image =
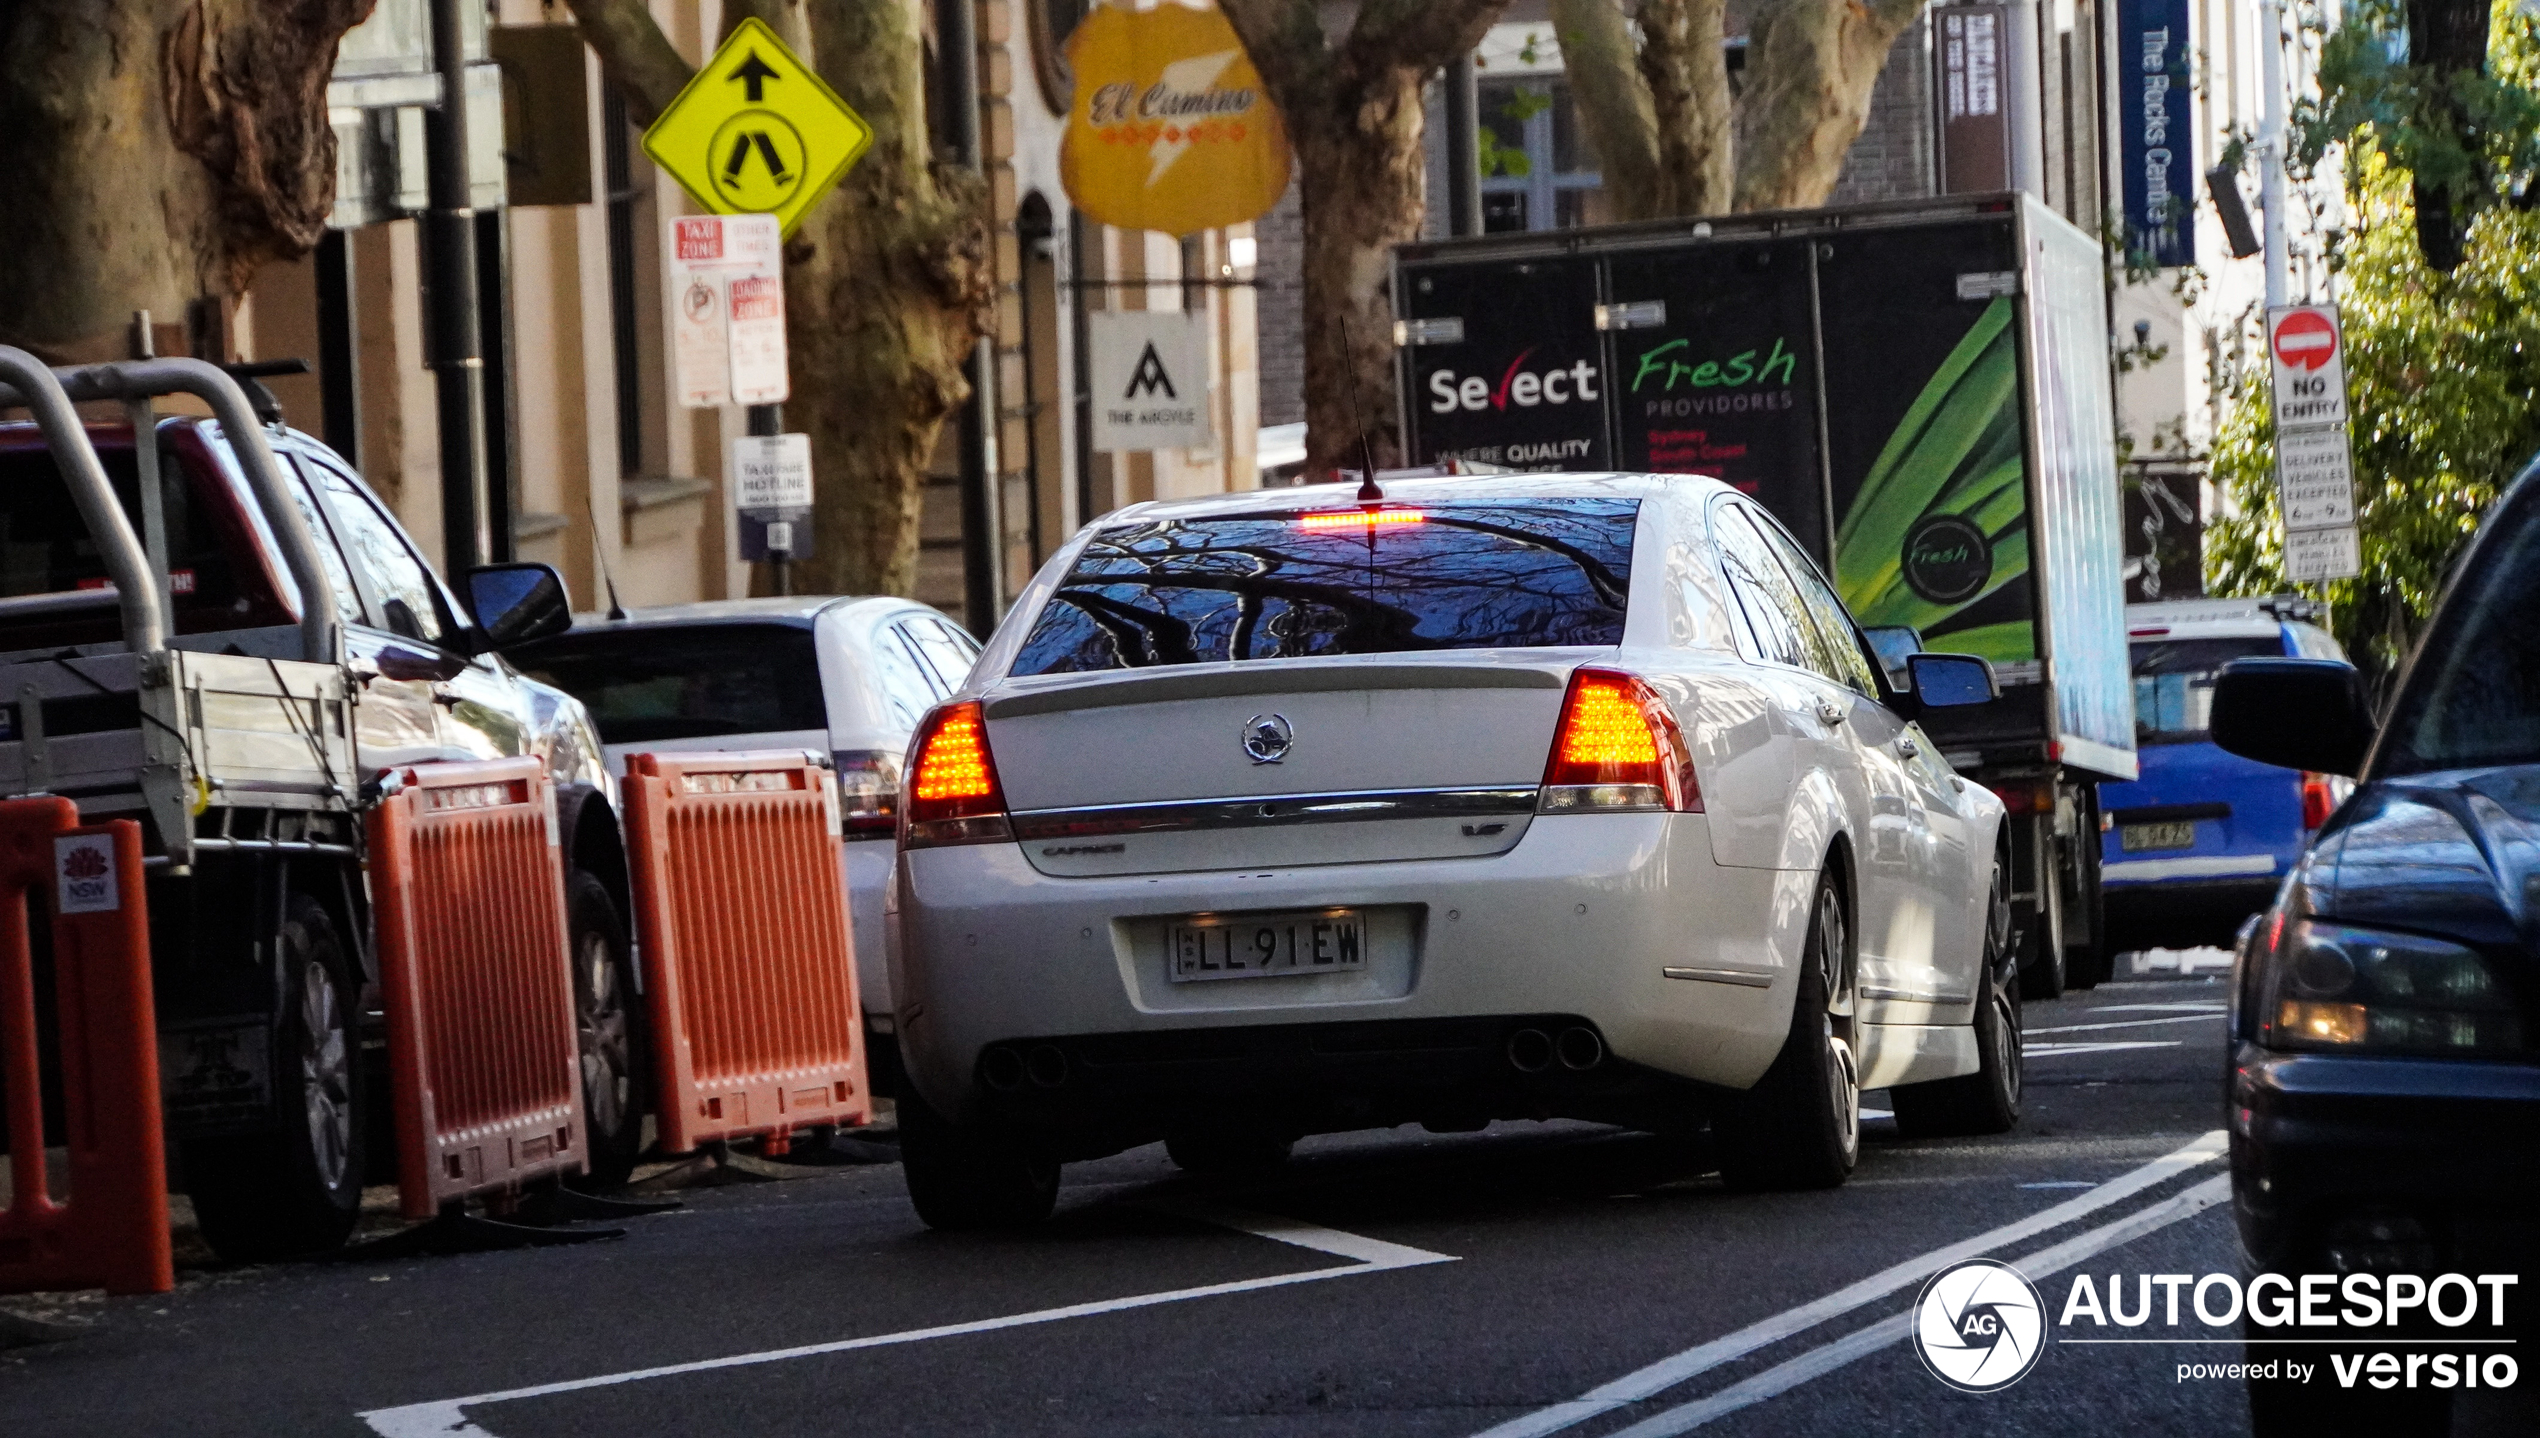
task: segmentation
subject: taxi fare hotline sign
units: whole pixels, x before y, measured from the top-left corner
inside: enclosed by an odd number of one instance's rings
[[[775,216],[783,235],[791,235],[805,214],[871,145],[874,131],[762,22],[751,17],[740,24],[643,135],[644,151],[707,209],[718,214],[766,213]]]

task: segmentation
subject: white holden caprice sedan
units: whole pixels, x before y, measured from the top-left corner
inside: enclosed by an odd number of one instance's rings
[[[1915,653],[1891,680],[1813,563],[1766,512],[1722,484],[1698,477],[1614,475],[1397,480],[1377,500],[1341,485],[1133,505],[1077,534],[1023,593],[959,692],[920,724],[905,767],[892,958],[908,1090],[899,1101],[906,1177],[920,1215],[938,1228],[1029,1223],[1050,1211],[1060,1164],[1158,1140],[1189,1170],[1272,1166],[1301,1135],[1409,1123],[1455,1132],[1504,1118],[1574,1117],[1658,1130],[1712,1128],[1726,1178],[1752,1188],[1833,1185],[1854,1166],[1861,1089],[1892,1088],[1897,1119],[1914,1132],[2000,1132],[2019,1112],[2021,1044],[1998,799],[1953,773],[1913,722],[1924,706],[1986,702],[1996,691],[1982,659]]]

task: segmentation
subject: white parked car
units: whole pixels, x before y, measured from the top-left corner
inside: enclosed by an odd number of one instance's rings
[[[833,755],[841,789],[845,868],[860,997],[875,1043],[874,1082],[886,1092],[892,1080],[893,1003],[883,930],[902,763],[911,734],[924,714],[961,685],[980,647],[957,623],[934,609],[904,599],[808,597],[710,602],[637,610],[621,620],[582,615],[570,631],[508,654],[523,671],[582,700],[597,725],[610,769],[622,777],[629,753],[692,750],[812,749]]]
[[[1274,1164],[1299,1135],[1412,1122],[1459,1131],[1499,1118],[1568,1116],[1660,1129],[1712,1124],[1728,1179],[1745,1186],[1833,1185],[1854,1166],[1860,1090],[1892,1086],[1899,1121],[1920,1132],[2001,1131],[2017,1118],[2021,1045],[1997,798],[1955,775],[1914,724],[1921,707],[1991,699],[1990,669],[1969,656],[1912,655],[1912,693],[1897,693],[1817,570],[1768,514],[1723,485],[1693,476],[1531,476],[1395,481],[1380,504],[1338,485],[1134,505],[1079,533],[1022,595],[957,696],[929,714],[911,751],[895,899],[906,1179],[923,1218],[938,1227],[1027,1222],[1049,1211],[1059,1163],[1162,1138],[1186,1168]]]

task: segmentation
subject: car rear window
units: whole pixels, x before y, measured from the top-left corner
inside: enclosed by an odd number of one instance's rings
[[[2274,636],[2140,641],[2132,645],[2137,737],[2138,744],[2170,744],[2206,742],[2215,676],[2223,665],[2237,658],[2283,655],[2283,643]]]
[[[1037,618],[1009,672],[1024,675],[1281,658],[1511,647],[1610,646],[1622,640],[1637,499],[1588,499],[1385,506],[1381,509],[1157,520],[1108,527],[1092,539]]]
[[[235,556],[255,552],[227,495],[226,480],[201,473],[208,459],[188,446],[162,443],[160,463],[162,504],[169,539],[174,631],[183,635],[290,622],[259,564],[239,565]],[[13,448],[0,451],[0,597],[19,597],[102,587],[108,582],[105,562],[48,449]],[[0,625],[0,650],[110,642],[122,632],[117,610],[110,606],[98,610],[14,619]],[[129,443],[100,437],[98,456],[137,537],[143,532],[135,454]]]
[[[570,633],[511,655],[524,674],[572,694],[589,709],[604,743],[619,744],[828,728],[813,632],[791,625],[723,625],[686,627],[639,627]]]

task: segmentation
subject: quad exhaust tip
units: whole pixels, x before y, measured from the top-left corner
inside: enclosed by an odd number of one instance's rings
[[[997,1045],[989,1049],[981,1056],[979,1069],[980,1079],[990,1088],[1004,1092],[1011,1092],[1021,1089],[1026,1079],[1026,1065],[1021,1055],[1011,1048]]]
[[[1024,1060],[1025,1068],[1032,1083],[1041,1088],[1054,1088],[1063,1084],[1069,1076],[1069,1064],[1065,1053],[1055,1045],[1044,1043],[1033,1048]]]
[[[1518,1072],[1533,1074],[1544,1072],[1555,1060],[1555,1044],[1551,1036],[1539,1029],[1525,1027],[1511,1034],[1506,1045],[1507,1059]]]
[[[1596,1030],[1583,1025],[1575,1025],[1563,1030],[1553,1044],[1555,1053],[1562,1066],[1573,1071],[1585,1071],[1597,1067],[1605,1058],[1605,1047]]]

